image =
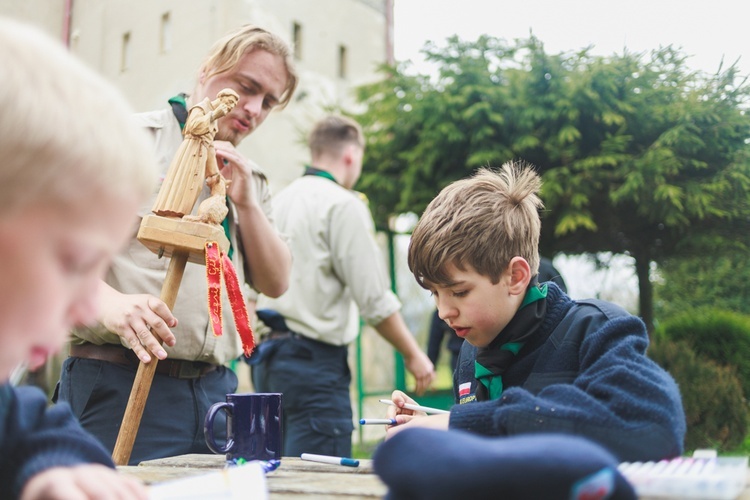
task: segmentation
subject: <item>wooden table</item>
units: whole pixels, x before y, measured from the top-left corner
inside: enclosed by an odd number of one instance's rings
[[[282,459],[280,467],[266,475],[270,500],[307,500],[344,499],[380,499],[386,494],[387,488],[374,473],[371,460],[361,459],[359,468],[324,464],[302,460],[296,457],[286,457]],[[193,454],[141,462],[139,466],[123,466],[117,467],[122,473],[136,477],[145,483],[150,484],[202,474],[221,469],[226,465],[224,455],[213,455]],[[747,487],[737,500],[750,500],[750,471],[749,471]],[[648,497],[641,497],[641,500],[653,500]]]
[[[387,488],[373,472],[371,460],[360,460],[360,467],[350,467],[306,461],[296,457],[284,457],[279,468],[266,475],[270,500],[321,500],[334,498],[359,499],[380,499],[386,494]],[[141,462],[138,466],[119,466],[118,470],[125,474],[136,477],[145,483],[150,484],[207,473],[225,467],[225,457],[221,455],[193,454]]]

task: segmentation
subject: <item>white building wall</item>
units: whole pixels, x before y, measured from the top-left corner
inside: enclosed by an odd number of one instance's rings
[[[199,64],[215,40],[238,26],[249,23],[261,26],[279,35],[291,44],[294,23],[301,27],[301,58],[296,61],[300,83],[292,101],[285,110],[273,112],[262,126],[243,142],[239,150],[264,168],[275,192],[299,175],[309,156],[304,144],[305,136],[313,122],[331,110],[352,110],[354,105],[353,87],[378,79],[377,67],[387,60],[387,0],[22,0],[0,0],[0,15],[18,18],[38,25],[57,38],[62,38],[67,29],[70,34],[69,43],[71,51],[118,86],[138,112],[166,106],[166,100],[180,91],[192,91]],[[339,76],[339,49],[346,46],[346,76]],[[169,19],[166,39],[163,34],[165,15]],[[70,24],[66,25],[66,9],[70,9]],[[124,51],[124,38],[128,36],[128,50]]]

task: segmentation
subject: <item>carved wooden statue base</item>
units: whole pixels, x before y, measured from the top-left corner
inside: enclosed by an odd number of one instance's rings
[[[229,247],[229,243],[222,226],[154,215],[147,215],[142,220],[137,237],[145,246],[158,255],[165,257],[171,257],[176,252],[189,254],[188,261],[205,266],[205,243],[211,241],[217,242],[222,252],[226,253]]]

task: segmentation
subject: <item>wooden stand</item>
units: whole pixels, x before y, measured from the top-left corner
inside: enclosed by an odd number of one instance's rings
[[[185,267],[188,261],[205,265],[205,244],[210,241],[217,242],[223,253],[228,250],[229,244],[222,227],[203,223],[186,221],[176,218],[170,218],[153,215],[143,217],[137,238],[152,251],[162,257],[171,258],[161,292],[160,299],[172,310],[176,300]],[[113,452],[113,460],[116,465],[127,465],[129,460],[153,379],[158,360],[154,355],[149,363],[140,362]]]

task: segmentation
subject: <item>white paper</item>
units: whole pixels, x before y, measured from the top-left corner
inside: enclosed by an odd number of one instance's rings
[[[268,500],[268,491],[264,473],[259,462],[250,462],[244,465],[226,468],[218,471],[186,478],[168,481],[154,485],[149,488],[149,500],[178,500],[234,499],[247,499]]]

